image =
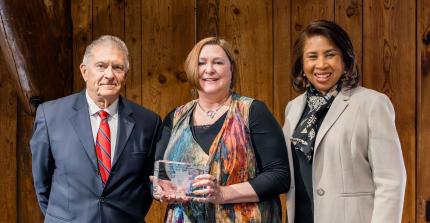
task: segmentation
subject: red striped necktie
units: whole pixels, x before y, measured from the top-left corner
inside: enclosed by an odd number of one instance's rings
[[[98,166],[102,181],[104,186],[105,186],[109,176],[111,169],[111,147],[110,134],[110,130],[108,122],[108,118],[109,114],[104,110],[97,112],[101,119],[99,129],[97,133],[96,140],[96,151],[98,162]]]

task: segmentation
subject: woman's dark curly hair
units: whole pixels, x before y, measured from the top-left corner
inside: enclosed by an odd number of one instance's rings
[[[317,20],[310,23],[300,34],[294,45],[293,52],[293,64],[291,73],[293,81],[293,87],[298,92],[304,92],[308,87],[310,83],[304,75],[303,66],[303,49],[306,42],[307,38],[314,36],[324,36],[340,50],[345,67],[344,73],[338,83],[340,84],[342,88],[356,88],[359,84],[360,75],[351,40],[345,30],[335,23],[327,20]]]

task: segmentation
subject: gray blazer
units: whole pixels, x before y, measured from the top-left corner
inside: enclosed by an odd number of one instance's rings
[[[89,116],[88,105],[84,92],[41,104],[38,108],[34,126],[34,132],[30,142],[32,161],[34,184],[38,201],[45,218],[45,222],[75,222],[79,223],[116,222],[143,222],[152,200],[149,177],[153,168],[153,155],[156,142],[156,134],[161,122],[158,115],[120,97],[118,107],[119,116],[116,154],[114,158],[110,176],[104,189],[98,171],[96,154]]]
[[[312,173],[314,210],[314,223],[321,223],[389,223],[401,222],[403,203],[406,181],[406,173],[402,155],[401,147],[395,125],[395,118],[393,106],[387,96],[372,90],[360,87],[354,89],[341,91],[333,102],[317,134],[315,145]],[[306,96],[302,94],[287,104],[285,112],[285,122],[283,129],[287,143],[290,162],[290,169],[293,170],[292,152],[290,138],[305,108]],[[289,223],[294,223],[295,199],[294,170],[292,172],[292,184],[287,195],[287,215]]]

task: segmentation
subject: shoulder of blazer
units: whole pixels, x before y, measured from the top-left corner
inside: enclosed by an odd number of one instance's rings
[[[46,114],[45,118],[54,117],[67,117],[85,106],[89,107],[88,106],[86,102],[85,96],[85,92],[81,92],[63,97],[53,100],[47,101],[43,103],[38,106],[38,109],[43,109],[45,114]]]
[[[143,106],[130,101],[124,97],[120,96],[119,100],[119,106],[120,111],[118,112],[124,112],[125,115],[132,116],[136,116],[139,118],[143,117],[146,119],[152,120],[156,120],[160,119],[159,115]]]
[[[286,107],[286,112],[285,110],[286,114],[287,114],[287,113],[292,107],[297,106],[302,106],[302,105],[305,101],[306,93],[303,93],[301,94],[290,101],[288,103]]]
[[[352,100],[356,101],[356,100],[360,101],[363,100],[364,102],[368,102],[374,100],[381,99],[385,100],[389,100],[389,98],[384,94],[375,90],[359,86],[360,87],[358,87],[351,89],[345,91],[346,95],[347,93],[351,99]]]

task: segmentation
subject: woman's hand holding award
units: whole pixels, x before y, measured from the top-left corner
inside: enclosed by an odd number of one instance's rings
[[[203,174],[208,172],[203,169],[198,168],[189,163],[178,162],[172,161],[163,160],[155,161],[154,170],[154,177],[152,178],[153,186],[153,197],[161,201],[166,201],[170,203],[178,203],[187,201],[193,198],[202,197],[193,193],[194,190],[198,190],[203,188],[194,188],[192,185],[194,180],[196,176]]]

